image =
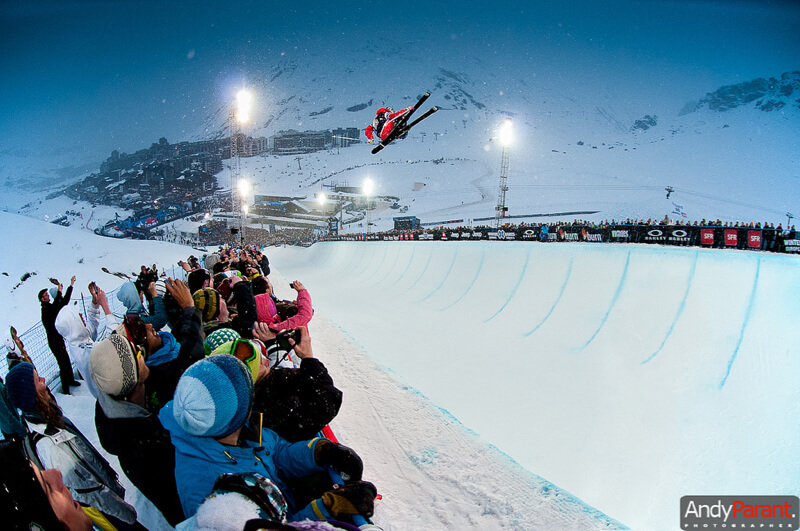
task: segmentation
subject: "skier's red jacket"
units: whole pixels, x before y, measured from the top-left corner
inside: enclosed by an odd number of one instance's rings
[[[376,116],[373,121],[365,130],[365,134],[371,142],[374,138],[374,132],[379,131],[380,140],[384,140],[395,127],[395,120],[400,117],[413,110],[413,106],[411,106],[396,112],[392,113],[386,108],[381,108],[376,112]]]

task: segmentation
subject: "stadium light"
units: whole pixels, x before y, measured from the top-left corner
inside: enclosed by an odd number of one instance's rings
[[[513,141],[513,130],[512,121],[510,118],[506,118],[499,128],[498,134],[500,142],[503,146],[510,146]]]
[[[237,94],[237,118],[240,123],[245,123],[249,120],[249,116],[252,104],[252,96],[250,92],[242,88]]]
[[[238,189],[241,197],[244,198],[249,194],[251,187],[250,183],[247,180],[241,179],[238,184]]]
[[[366,178],[363,183],[362,188],[363,194],[367,196],[371,195],[374,189],[374,183],[372,179],[370,178]]]
[[[318,202],[321,206],[325,204],[327,200],[327,196],[323,193],[321,193],[317,195],[317,200]]]

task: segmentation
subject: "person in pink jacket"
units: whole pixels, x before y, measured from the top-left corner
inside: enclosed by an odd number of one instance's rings
[[[272,288],[270,284],[267,292],[256,296],[257,313],[259,322],[267,323],[272,330],[276,332],[287,329],[294,329],[308,324],[313,315],[312,303],[308,291],[303,284],[296,280],[289,284],[291,288],[297,291],[297,299],[293,302],[280,302],[276,304],[272,297]]]

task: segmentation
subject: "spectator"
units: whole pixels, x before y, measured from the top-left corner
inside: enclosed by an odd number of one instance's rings
[[[125,531],[147,531],[139,522],[129,524],[88,505],[76,503],[70,492],[64,485],[61,473],[55,469],[40,469],[26,456],[20,440],[0,441],[0,460],[4,464],[0,469],[0,512],[3,516],[4,529],[18,530],[69,531],[90,531],[94,529]]]
[[[97,287],[95,283],[91,282],[88,288],[92,298],[88,308],[86,321],[81,317],[73,306],[67,304],[58,314],[55,324],[57,330],[66,341],[70,353],[75,362],[79,372],[86,382],[90,392],[96,399],[101,399],[102,395],[94,382],[89,376],[89,363],[91,351],[96,341],[109,334],[117,325],[117,321],[110,308],[105,292]],[[102,309],[105,322],[104,328],[100,328],[100,315]]]
[[[65,293],[62,297],[62,284],[58,283],[52,295],[53,299],[51,303],[51,294],[45,289],[40,291],[38,297],[41,303],[41,309],[42,323],[45,329],[50,349],[58,362],[61,385],[63,394],[69,395],[71,386],[81,385],[75,380],[68,352],[63,337],[56,331],[55,322],[59,311],[69,303],[76,277],[74,275]]]
[[[264,426],[274,431],[289,442],[311,439],[325,427],[337,415],[342,403],[342,392],[336,388],[332,379],[322,362],[313,357],[313,350],[307,328],[299,327],[300,340],[288,339],[290,345],[301,360],[299,368],[266,368],[266,375],[255,384],[254,411],[264,414]],[[253,336],[265,342],[274,341],[275,335],[264,323],[256,323]]]
[[[134,313],[140,315],[146,324],[152,324],[156,330],[160,330],[167,322],[167,314],[163,299],[158,293],[155,282],[150,282],[145,289],[148,294],[149,304],[149,311],[143,306],[142,302],[144,295],[144,291],[140,291],[134,282],[129,281],[123,284],[119,289],[117,295],[117,299],[125,306],[127,313]]]
[[[31,432],[29,436],[30,445],[43,467],[58,469],[63,476],[65,485],[69,488],[73,498],[77,501],[93,506],[130,524],[136,521],[136,510],[124,501],[125,490],[118,482],[116,472],[69,419],[64,416],[56,400],[34,367],[28,363],[20,363],[7,374],[7,385],[9,397],[14,406],[21,410]]]
[[[170,524],[174,526],[184,519],[175,484],[175,451],[169,435],[157,418],[161,401],[171,398],[182,371],[193,362],[195,353],[203,350],[199,314],[194,307],[188,289],[180,280],[166,282],[167,289],[183,308],[184,317],[175,332],[178,342],[185,338],[176,358],[151,368],[147,366],[142,350],[122,334],[113,334],[98,343],[91,352],[90,373],[98,388],[106,396],[95,406],[95,423],[99,439],[104,449],[117,456],[124,472],[131,481],[162,513]],[[147,335],[152,336],[152,326],[147,331]],[[150,336],[145,342],[155,340]]]
[[[14,436],[24,437],[27,433],[27,429],[20,418],[16,409],[11,402],[8,397],[5,385],[1,377],[0,379],[0,430],[4,439],[8,439]]]
[[[176,480],[185,513],[191,518],[203,501],[212,491],[220,474],[257,473],[267,478],[278,487],[286,499],[289,510],[288,518],[293,521],[338,518],[359,512],[371,517],[376,489],[371,483],[361,481],[362,465],[360,458],[350,449],[322,438],[290,444],[270,429],[257,430],[261,441],[252,441],[239,437],[250,413],[253,399],[253,381],[249,369],[233,356],[219,355],[206,358],[188,369],[178,385],[174,399],[161,410],[159,417],[172,436],[176,451]],[[286,482],[324,471],[329,465],[350,477],[351,485],[337,490],[330,490],[304,507],[297,507]]]

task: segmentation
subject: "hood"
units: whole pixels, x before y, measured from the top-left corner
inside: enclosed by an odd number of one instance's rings
[[[126,308],[128,313],[137,313],[141,314],[144,313],[144,308],[141,302],[138,291],[135,285],[132,281],[128,281],[121,286],[117,294],[117,298]]]
[[[69,304],[61,309],[56,318],[55,324],[57,332],[72,346],[76,346],[82,343],[92,342],[92,339],[87,328],[73,305]]]
[[[255,296],[257,311],[257,318],[259,322],[272,323],[276,320],[277,312],[275,303],[269,294],[264,293]]]
[[[248,448],[226,446],[218,442],[212,437],[201,437],[192,435],[183,430],[174,417],[173,401],[169,401],[158,413],[158,417],[163,427],[170,432],[172,442],[177,451],[206,461],[226,464],[230,463],[230,458],[225,455],[225,450],[235,458],[244,460],[253,456],[253,450]]]

